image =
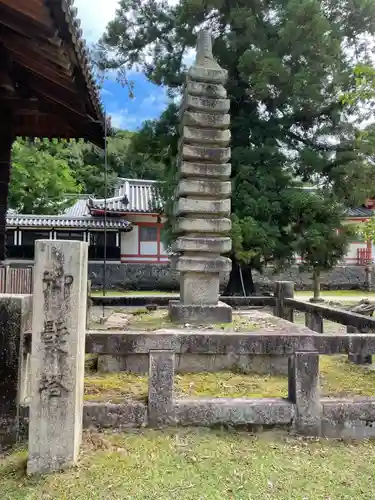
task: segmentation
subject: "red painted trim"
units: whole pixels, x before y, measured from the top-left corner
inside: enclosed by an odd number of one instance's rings
[[[121,263],[159,263],[166,264],[170,261],[168,260],[157,260],[153,259],[139,260],[133,259],[135,260],[121,260]]]
[[[348,221],[359,222],[365,222],[371,219],[371,218],[367,217],[369,218],[345,218],[344,220]]]

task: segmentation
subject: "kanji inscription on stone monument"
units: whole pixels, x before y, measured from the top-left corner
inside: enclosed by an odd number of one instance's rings
[[[44,373],[42,374],[39,391],[46,393],[47,397],[58,397],[62,395],[62,391],[69,392],[69,388],[64,383],[63,376],[66,360],[68,353],[64,346],[66,342],[66,338],[68,331],[62,319],[56,320],[48,320],[44,322],[44,329],[41,333],[41,339],[44,345]]]

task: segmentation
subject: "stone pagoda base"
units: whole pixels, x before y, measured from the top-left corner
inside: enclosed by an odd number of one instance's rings
[[[169,316],[172,322],[200,324],[215,323],[232,323],[232,308],[228,305],[222,302],[219,302],[214,305],[196,305],[182,304],[180,301],[174,300],[169,302]]]

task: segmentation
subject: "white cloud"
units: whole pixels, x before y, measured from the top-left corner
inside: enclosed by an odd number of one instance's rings
[[[107,25],[114,18],[116,9],[119,3],[119,0],[75,0],[75,4],[74,4],[78,11],[78,17],[81,21],[81,27],[84,33],[84,37],[88,43],[92,43],[97,42],[100,37],[104,32]]]
[[[121,109],[117,109],[113,111],[108,113],[111,118],[111,123],[112,127],[120,129],[132,129],[136,128],[139,124],[139,116],[129,114],[129,111],[125,108]]]
[[[162,92],[158,89],[155,93],[149,95],[143,99],[140,105],[140,109],[149,115],[157,113],[162,111],[166,108],[168,100],[166,92]]]

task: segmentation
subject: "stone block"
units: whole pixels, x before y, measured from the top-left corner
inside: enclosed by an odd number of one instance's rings
[[[183,127],[182,132],[182,139],[184,143],[189,144],[204,144],[217,145],[221,147],[224,147],[230,144],[231,135],[230,130],[214,129],[208,129],[189,127]]]
[[[231,229],[231,220],[224,218],[203,219],[193,218],[179,218],[176,223],[175,228],[175,232],[189,232],[209,234],[212,233],[223,234],[228,233]]]
[[[320,400],[319,369],[319,354],[316,352],[297,352],[289,358],[289,373],[288,386],[289,400],[296,406],[294,425],[295,432],[309,436],[320,436],[321,432],[321,420],[322,410]]]
[[[185,256],[178,257],[176,264],[176,270],[180,272],[184,272],[211,273],[221,273],[230,272],[232,267],[232,263],[231,259],[224,257],[219,256],[214,258],[206,256]]]
[[[219,302],[215,305],[186,305],[178,301],[170,301],[169,306],[169,315],[172,321],[182,323],[209,324],[228,323],[232,323],[232,308],[226,304]]]
[[[26,371],[21,368],[24,361],[24,335],[26,331],[31,329],[32,301],[32,295],[0,294],[0,341],[0,450],[3,450],[17,442],[19,431],[18,410],[22,381],[19,376],[26,375]]]
[[[177,215],[186,214],[201,214],[214,215],[228,217],[231,212],[231,200],[229,199],[218,200],[202,199],[190,198],[179,198],[177,205]]]
[[[182,252],[187,251],[192,252],[201,251],[199,252],[218,253],[227,253],[231,251],[232,243],[231,238],[227,237],[196,237],[184,236],[177,239],[173,248],[173,251]]]
[[[180,282],[180,298],[182,303],[186,305],[216,305],[219,298],[219,274],[205,273],[183,272],[185,273],[181,273]]]
[[[186,83],[185,88],[185,93],[195,96],[203,96],[215,98],[226,98],[227,94],[225,87],[223,85],[210,83],[200,82],[190,80]]]
[[[183,109],[194,111],[198,111],[218,113],[227,113],[230,108],[230,99],[203,97],[205,96],[197,96],[185,95],[183,101],[182,105]]]
[[[228,77],[228,72],[218,66],[215,68],[210,68],[199,66],[194,65],[189,69],[188,74],[188,78],[195,81],[209,83],[221,83],[221,84],[225,83]]]
[[[181,125],[202,128],[208,128],[227,129],[230,125],[230,118],[229,114],[220,114],[197,112],[193,112],[185,111],[181,117]]]
[[[148,400],[148,426],[157,428],[173,424],[174,422],[174,406],[173,402],[174,380],[174,355],[173,351],[151,350],[149,354],[149,377]]]
[[[180,167],[180,177],[192,177],[215,178],[224,180],[230,178],[231,172],[231,164],[209,164],[203,163],[181,162]]]
[[[231,156],[231,148],[226,148],[216,147],[212,146],[202,147],[183,144],[182,147],[181,156],[182,160],[188,160],[200,162],[221,163],[226,163],[230,160]]]
[[[194,179],[183,179],[179,181],[178,190],[178,196],[182,197],[187,196],[207,196],[218,199],[229,198],[231,194],[231,182],[229,181],[212,180]]]
[[[87,296],[87,275],[88,243],[76,241],[61,241],[37,240],[35,247],[34,288],[32,335],[32,351],[31,360],[32,382],[29,423],[29,456],[27,470],[29,474],[58,471],[76,463],[78,458],[82,435],[83,400]]]

